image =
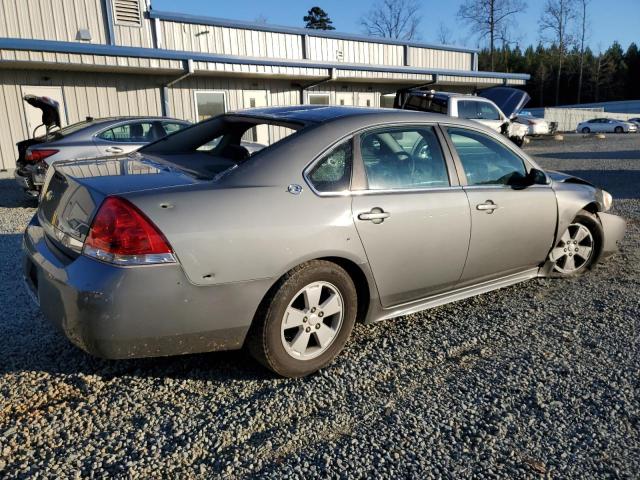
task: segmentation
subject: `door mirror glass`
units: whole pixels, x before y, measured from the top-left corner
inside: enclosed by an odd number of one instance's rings
[[[543,171],[536,168],[531,168],[527,176],[529,180],[531,185],[545,185],[549,183],[548,178]]]

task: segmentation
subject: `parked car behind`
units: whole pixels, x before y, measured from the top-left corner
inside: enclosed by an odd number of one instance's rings
[[[47,134],[17,143],[19,155],[16,164],[15,178],[29,196],[37,197],[42,187],[48,167],[55,162],[66,160],[88,158],[128,153],[186,127],[191,123],[181,120],[164,117],[116,117],[96,119],[90,118],[63,128],[52,130],[52,125],[47,125]],[[44,110],[57,108],[50,103],[37,103],[43,111],[43,119],[56,117]],[[34,105],[34,99],[30,98],[30,103]]]
[[[638,127],[632,122],[607,118],[598,118],[590,120],[578,124],[576,130],[579,133],[587,134],[592,133],[634,133],[638,131]]]
[[[244,344],[260,362],[283,376],[304,376],[328,364],[342,350],[356,321],[371,322],[405,315],[540,276],[571,277],[585,272],[601,258],[615,251],[626,227],[623,219],[605,212],[612,207],[611,195],[578,178],[557,172],[545,172],[509,140],[476,122],[439,115],[405,111],[304,105],[296,107],[274,107],[227,114],[209,119],[123,157],[54,163],[39,209],[24,233],[24,275],[45,316],[59,326],[75,344],[93,354],[110,358],[148,357],[241,348]],[[251,155],[240,140],[251,129],[267,127],[290,135]]]
[[[635,125],[640,128],[640,117],[636,117],[634,118],[629,118],[631,119],[627,120]]]
[[[529,95],[524,91],[507,87],[496,87],[479,91],[477,96],[457,93],[443,92],[418,88],[402,89],[397,92],[394,107],[401,109],[445,114],[454,117],[467,119],[476,121],[509,138],[518,146],[522,146],[528,131],[527,127],[513,121],[518,113],[530,99]]]
[[[515,118],[515,122],[523,125],[527,127],[527,134],[530,136],[536,136],[547,135],[552,134],[550,124],[545,119],[534,117],[531,115],[526,115],[521,113]]]

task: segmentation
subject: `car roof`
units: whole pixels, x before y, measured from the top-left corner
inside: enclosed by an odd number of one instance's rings
[[[299,106],[257,108],[233,112],[237,115],[251,116],[271,119],[286,122],[293,122],[306,124],[315,123],[326,123],[334,120],[358,117],[375,116],[379,119],[383,117],[385,121],[408,121],[415,120],[439,122],[443,120],[446,116],[436,113],[410,111],[398,109],[323,105],[303,105]]]

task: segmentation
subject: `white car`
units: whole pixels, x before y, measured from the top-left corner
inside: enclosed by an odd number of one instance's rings
[[[594,133],[634,133],[638,131],[638,126],[631,122],[607,118],[597,118],[588,121],[579,123],[576,129],[577,132],[585,134]]]
[[[508,87],[496,87],[478,92],[478,96],[465,94],[427,90],[418,87],[399,90],[396,95],[394,108],[439,113],[454,117],[469,119],[479,122],[506,136],[519,146],[523,146],[528,130],[526,126],[511,120],[530,98],[526,92]]]
[[[551,133],[550,125],[545,119],[537,118],[530,115],[518,115],[515,120],[516,123],[523,125],[527,127],[527,135],[534,136],[547,135]]]
[[[631,118],[626,121],[630,122],[637,126],[636,127],[640,128],[640,117],[634,117],[636,118]]]

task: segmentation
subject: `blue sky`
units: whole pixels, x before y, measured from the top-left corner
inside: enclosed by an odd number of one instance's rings
[[[328,12],[337,30],[350,33],[363,33],[358,19],[370,8],[373,0],[321,0],[317,1],[287,0],[235,0],[231,1],[209,0],[152,0],[152,5],[155,9],[200,15],[251,21],[263,16],[271,24],[302,27],[303,23],[302,18],[312,6],[318,5]],[[590,45],[594,50],[605,49],[615,40],[619,41],[625,49],[633,40],[640,45],[640,0],[592,0],[590,9],[591,31]],[[432,43],[437,41],[437,33],[440,22],[444,23],[451,32],[451,44],[472,47],[477,47],[477,41],[469,36],[467,28],[456,21],[456,13],[462,0],[417,0],[425,6],[420,31],[420,40]],[[514,18],[518,24],[517,32],[523,46],[539,41],[538,22],[544,4],[544,0],[529,0],[528,10]]]

